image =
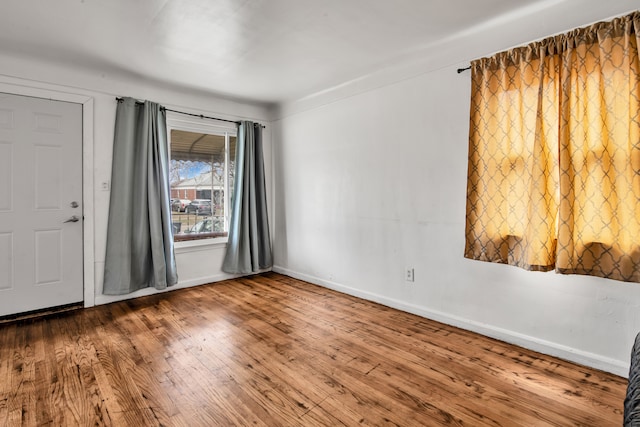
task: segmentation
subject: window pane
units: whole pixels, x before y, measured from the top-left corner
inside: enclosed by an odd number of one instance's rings
[[[228,206],[231,207],[232,205],[233,194],[235,173],[235,166],[236,144],[236,136],[229,136],[229,155],[228,174],[227,178],[228,182],[228,189],[229,193]],[[228,225],[228,215],[230,215],[230,208],[226,215],[227,215],[226,222]]]
[[[225,157],[225,134],[209,134],[172,129],[170,133],[171,143],[171,153],[170,172],[172,219],[175,240],[186,240],[213,237],[226,236],[225,217]]]

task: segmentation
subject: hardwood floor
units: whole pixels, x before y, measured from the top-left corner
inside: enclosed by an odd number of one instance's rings
[[[627,380],[540,354],[273,273],[212,284],[44,318],[0,325],[0,426],[78,426],[101,425],[124,426],[354,426],[436,426],[443,425],[486,426],[620,426]]]

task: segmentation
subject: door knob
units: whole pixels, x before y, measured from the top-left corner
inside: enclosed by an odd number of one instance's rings
[[[70,204],[71,207],[73,208],[77,208],[79,206],[78,202],[74,201],[73,200]]]
[[[74,215],[65,221],[63,222],[66,223],[73,222],[77,222],[79,221],[79,217],[75,215]]]

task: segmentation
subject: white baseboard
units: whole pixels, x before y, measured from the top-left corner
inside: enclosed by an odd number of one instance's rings
[[[144,288],[129,294],[115,296],[100,294],[95,296],[95,305],[101,305],[130,299],[140,297],[162,293],[191,287],[218,282],[226,280],[258,274],[267,272],[273,270],[270,268],[262,269],[255,273],[241,274],[232,274],[221,272],[217,274],[186,280],[180,280],[177,284],[162,290],[158,290],[152,287]]]
[[[95,305],[100,305],[151,295],[197,286],[221,281],[244,276],[242,275],[235,275],[224,273],[219,274],[182,281],[180,281],[175,285],[166,288],[162,290],[158,290],[152,287],[144,288],[129,294],[112,296],[100,294],[95,296]]]
[[[278,266],[274,266],[272,271],[370,301],[436,321],[473,332],[508,343],[545,354],[627,378],[629,370],[629,363],[576,349],[556,343],[529,336],[505,329],[467,319],[387,297],[353,288],[323,279]]]

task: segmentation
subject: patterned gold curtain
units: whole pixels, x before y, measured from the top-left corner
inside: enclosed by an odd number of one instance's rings
[[[504,263],[532,270],[594,275],[618,280],[640,282],[640,65],[638,53],[639,12],[607,22],[600,23],[473,62],[469,149],[465,258]]]

